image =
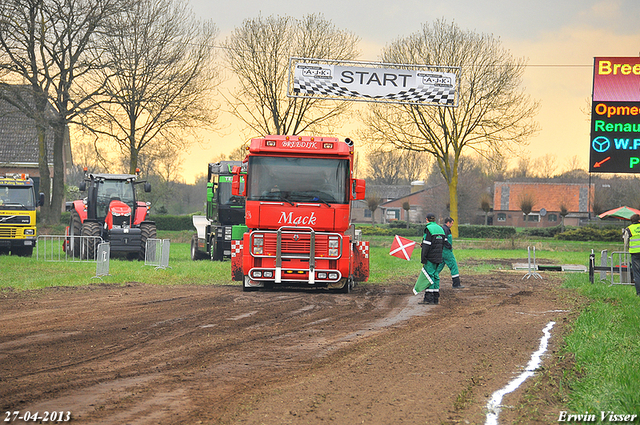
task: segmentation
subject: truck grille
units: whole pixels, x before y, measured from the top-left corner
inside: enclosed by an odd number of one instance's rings
[[[280,233],[281,246],[280,253],[282,258],[310,259],[312,238],[314,239],[313,255],[315,259],[336,259],[341,257],[342,253],[342,237],[340,234],[324,232],[312,232],[305,230],[289,230],[292,228],[288,228]],[[256,257],[277,257],[277,251],[278,231],[254,231],[251,237],[251,254]]]
[[[309,234],[298,236],[298,241],[294,240],[294,235],[288,234],[282,234],[281,249],[282,254],[305,254],[308,256],[310,252],[310,238]],[[327,235],[316,235],[315,246],[315,252],[316,256],[322,255],[326,256],[328,252],[328,240]],[[274,234],[265,237],[264,247],[266,255],[275,255],[277,248],[277,236]]]
[[[16,238],[16,228],[4,228],[0,227],[0,238]]]

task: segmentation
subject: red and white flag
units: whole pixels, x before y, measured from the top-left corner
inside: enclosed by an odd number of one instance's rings
[[[416,242],[400,236],[396,235],[392,244],[391,249],[389,254],[408,261],[411,259],[411,255],[416,244]]]

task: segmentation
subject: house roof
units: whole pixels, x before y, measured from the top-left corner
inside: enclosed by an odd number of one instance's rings
[[[1,95],[11,96],[10,92],[5,89],[0,89],[4,91],[0,95],[0,164],[8,165],[19,164],[38,164],[39,154],[38,139],[34,120],[25,115],[7,101],[3,99]],[[47,153],[48,163],[52,163],[53,153],[53,132],[50,128],[46,131]],[[21,91],[21,95],[26,98],[29,103],[29,90],[28,86],[17,86]]]
[[[411,193],[411,185],[371,185],[367,184],[366,189],[366,195],[375,194],[384,200],[391,200],[406,196]]]
[[[549,211],[560,211],[560,207],[563,203],[570,212],[588,212],[589,206],[589,185],[580,183],[549,183],[531,182],[527,183],[509,182],[496,182],[494,185],[494,211],[517,211],[521,210],[520,203],[523,197],[530,196],[533,201],[533,207],[532,211],[539,211],[543,208]]]

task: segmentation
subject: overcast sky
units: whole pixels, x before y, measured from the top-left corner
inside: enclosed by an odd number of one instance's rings
[[[448,21],[455,21],[461,28],[496,35],[514,56],[527,58],[529,66],[525,74],[524,89],[542,104],[537,118],[542,131],[529,141],[528,152],[533,159],[548,153],[557,155],[559,170],[563,169],[568,158],[578,154],[586,169],[589,149],[589,116],[587,112],[591,94],[594,56],[640,56],[640,0],[540,0],[536,2],[516,0],[459,0],[455,1],[437,0],[400,1],[288,0],[266,1],[244,0],[227,1],[217,0],[190,0],[194,13],[201,19],[211,19],[220,30],[219,42],[246,19],[258,16],[286,15],[298,18],[310,13],[321,13],[339,28],[348,29],[361,38],[362,60],[376,61],[382,47],[398,38],[407,36],[419,30],[423,23],[443,18]],[[195,146],[185,159],[183,176],[190,183],[193,175],[204,173],[208,162],[221,153],[228,153],[243,141],[230,127],[226,133],[206,136],[204,149]]]

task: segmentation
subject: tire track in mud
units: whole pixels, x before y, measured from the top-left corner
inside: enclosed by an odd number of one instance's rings
[[[11,320],[25,325],[0,335],[0,358],[12,358],[11,363],[0,367],[0,379],[7,390],[0,390],[0,396],[6,409],[24,408],[41,409],[56,404],[74,412],[76,419],[96,420],[105,416],[105,409],[133,409],[134,405],[158,405],[153,400],[177,394],[182,400],[196,398],[204,380],[217,380],[227,389],[219,395],[223,400],[257,376],[272,377],[270,371],[294,368],[324,354],[337,344],[344,343],[346,335],[353,334],[403,307],[408,291],[381,289],[359,289],[348,295],[302,291],[243,293],[236,287],[188,287],[186,295],[167,296],[168,290],[155,287],[135,286],[124,288],[107,287],[89,291],[64,291],[46,290],[31,294],[34,301],[11,315]],[[59,310],[55,302],[64,303],[67,308],[43,333],[43,321],[27,324],[34,311],[45,304],[45,310]],[[11,365],[24,365],[18,372],[11,372]],[[46,336],[29,340],[36,331]],[[29,347],[26,353],[18,349],[22,344]],[[39,297],[48,297],[46,303],[39,303]],[[214,394],[216,389],[205,383]],[[52,353],[44,358],[40,353]]]

